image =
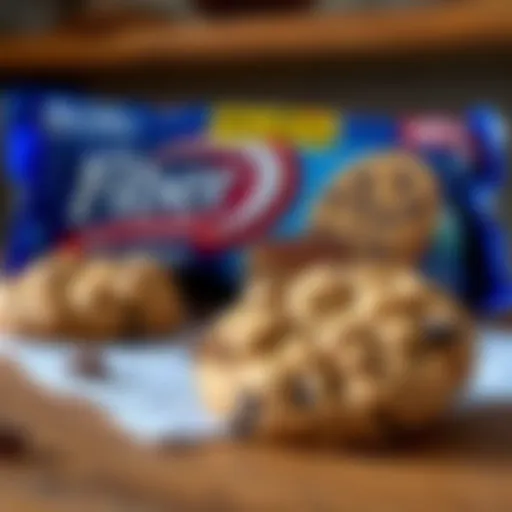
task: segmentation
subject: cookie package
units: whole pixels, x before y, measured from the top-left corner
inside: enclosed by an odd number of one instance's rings
[[[149,253],[208,290],[236,289],[245,277],[252,247],[262,241],[287,241],[312,233],[336,237],[359,257],[406,260],[460,296],[466,304],[483,314],[496,314],[512,305],[512,284],[507,262],[505,233],[498,219],[498,196],[506,174],[506,124],[498,113],[484,106],[458,116],[431,114],[394,116],[372,113],[352,113],[324,107],[229,103],[209,104],[149,104],[91,97],[81,93],[32,90],[17,90],[4,93],[6,156],[9,179],[15,193],[5,254],[5,271],[13,274],[43,255],[57,248],[81,253],[117,254],[136,251]]]

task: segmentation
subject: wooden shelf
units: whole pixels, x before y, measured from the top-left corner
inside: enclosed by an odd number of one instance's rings
[[[271,60],[302,60],[308,58],[323,58],[392,57],[398,55],[414,56],[426,53],[465,52],[479,48],[512,50],[512,10],[510,6],[498,6],[485,2],[468,3],[458,2],[446,6],[414,8],[408,10],[338,15],[294,15],[211,21],[199,20],[150,25],[124,26],[103,31],[70,31],[41,36],[17,37],[0,39],[0,72],[16,73],[77,72],[96,70],[112,71],[144,65],[159,65],[267,62]]]

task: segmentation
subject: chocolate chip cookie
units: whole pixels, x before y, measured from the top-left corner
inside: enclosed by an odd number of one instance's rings
[[[94,259],[86,263],[81,271],[76,274],[68,286],[67,295],[67,301],[75,326],[75,338],[96,341],[115,340],[122,335],[125,318],[125,312],[122,302],[118,299],[115,286],[117,280],[118,264],[114,261],[106,259]]]
[[[14,333],[20,330],[19,313],[18,309],[14,304],[16,297],[15,291],[17,286],[10,280],[5,279],[0,284],[0,331],[3,333]]]
[[[37,261],[31,266],[19,277],[11,281],[7,289],[10,300],[10,314],[13,321],[11,325],[12,331],[22,335],[32,335],[44,338],[66,335],[73,330],[72,319],[70,315],[66,294],[67,287],[73,275],[80,266],[80,261],[74,258],[59,254],[54,254]]]
[[[406,152],[392,151],[361,160],[335,179],[313,213],[312,230],[342,241],[357,257],[377,261],[393,261],[411,263],[418,261],[424,253],[432,237],[437,223],[440,206],[440,188],[433,170],[415,156]]]
[[[365,444],[393,440],[403,432],[421,430],[437,421],[450,405],[467,377],[471,364],[472,326],[467,314],[460,306],[433,285],[409,270],[396,267],[375,267],[371,265],[331,266],[319,265],[293,277],[285,286],[279,308],[262,307],[261,303],[243,301],[219,319],[200,349],[197,361],[199,387],[207,405],[227,420],[236,436],[288,439],[315,439],[321,441]]]
[[[115,283],[115,289],[116,295],[123,305],[126,312],[126,323],[125,334],[133,336],[157,336],[169,334],[182,326],[186,318],[184,301],[172,276],[161,266],[153,260],[143,257],[133,257],[120,262]]]

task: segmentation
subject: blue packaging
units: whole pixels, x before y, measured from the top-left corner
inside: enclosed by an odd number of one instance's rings
[[[369,155],[400,149],[415,153],[435,172],[443,191],[443,206],[437,231],[420,263],[427,273],[484,313],[497,313],[512,306],[512,291],[505,246],[505,234],[493,210],[505,175],[505,124],[499,115],[489,108],[476,109],[463,116],[427,115],[391,116],[345,112],[316,106],[221,104],[144,105],[138,103],[98,99],[79,94],[15,91],[5,96],[8,120],[5,138],[6,165],[15,197],[5,258],[5,269],[15,273],[43,254],[59,248],[88,252],[148,251],[187,274],[195,273],[234,283],[243,278],[247,246],[266,239],[284,239],[302,236],[307,228],[313,207],[337,174]]]

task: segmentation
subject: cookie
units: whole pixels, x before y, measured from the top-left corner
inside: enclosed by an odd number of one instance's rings
[[[259,309],[282,309],[282,299],[283,291],[286,285],[288,277],[283,275],[272,277],[254,277],[250,279],[245,289],[242,293],[240,300],[245,305]]]
[[[436,422],[452,403],[468,375],[472,359],[473,328],[467,313],[456,303],[433,285],[409,270],[397,267],[379,268],[367,265],[333,266],[319,265],[298,275],[286,287],[281,308],[265,308],[246,302],[240,303],[219,320],[200,349],[197,358],[198,380],[206,405],[229,422],[235,435],[268,439],[313,439],[317,441],[370,444],[393,441],[403,433],[420,431]]]
[[[357,258],[363,258],[373,261],[391,261],[409,263],[417,262],[426,250],[435,230],[440,209],[440,187],[433,171],[417,157],[405,152],[392,151],[361,160],[355,164],[333,182],[313,213],[312,224],[312,231],[342,241]]]
[[[127,324],[125,331],[129,336],[158,336],[168,334],[176,330],[183,325],[186,316],[184,302],[172,275],[157,263],[149,258],[136,257],[121,261],[115,284],[115,288],[117,296],[125,308],[127,316]]]
[[[75,338],[93,341],[104,341],[119,338],[122,334],[125,317],[125,311],[121,302],[117,296],[115,286],[117,280],[118,266],[116,262],[105,259],[95,259],[88,262],[74,277],[68,286],[67,295],[67,301],[71,316],[75,325]]]
[[[12,283],[12,307],[16,325],[15,330],[20,334],[46,338],[61,336],[70,333],[73,329],[72,318],[69,311],[67,299],[67,287],[74,274],[80,266],[80,260],[67,255],[55,254],[38,261],[30,267]]]
[[[9,280],[6,280],[0,283],[0,332],[5,333],[15,333],[20,330],[20,328],[17,308],[15,305],[15,284]]]

